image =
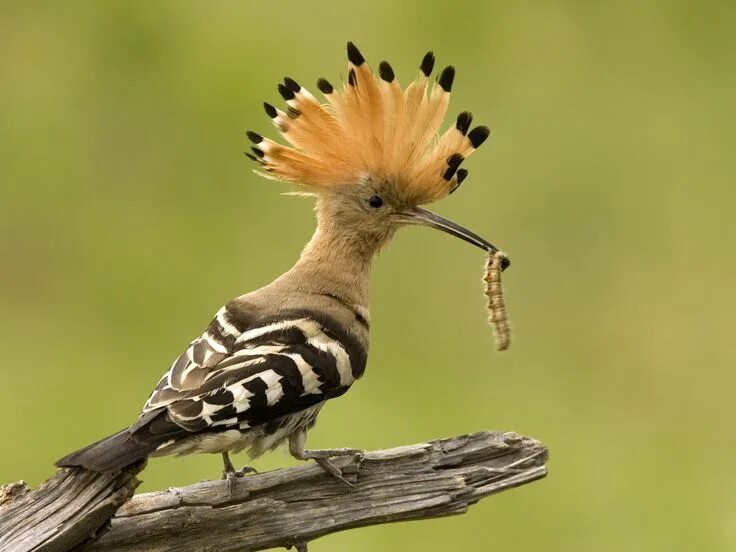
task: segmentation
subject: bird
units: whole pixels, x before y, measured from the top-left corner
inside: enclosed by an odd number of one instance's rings
[[[435,57],[431,51],[422,58],[417,77],[403,89],[389,63],[381,60],[376,74],[352,41],[347,44],[347,80],[339,89],[321,77],[316,86],[327,101],[321,101],[289,76],[278,87],[285,109],[264,102],[264,109],[286,145],[249,130],[246,137],[254,144],[246,154],[262,177],[287,183],[315,201],[317,228],[293,267],[268,285],[230,300],[218,310],[204,332],[193,341],[162,376],[133,425],[57,460],[58,467],[79,467],[96,472],[116,471],[151,457],[197,453],[221,453],[229,485],[253,468],[235,469],[229,455],[245,450],[251,460],[286,443],[293,458],[316,461],[327,473],[347,483],[333,459],[363,453],[359,448],[306,449],[306,435],[327,401],[345,394],[365,372],[370,341],[369,281],[372,260],[402,226],[419,225],[441,230],[499,257],[502,271],[510,265],[509,258],[491,243],[466,228],[421,207],[454,193],[469,174],[461,165],[489,136],[488,126],[472,126],[472,114],[464,110],[444,132],[439,131],[447,111],[455,74],[454,66],[448,66],[432,81]]]

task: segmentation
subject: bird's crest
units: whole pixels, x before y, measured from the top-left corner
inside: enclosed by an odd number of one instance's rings
[[[472,117],[469,112],[462,112],[451,127],[439,135],[439,129],[447,110],[455,72],[453,66],[445,67],[433,86],[429,80],[436,60],[431,52],[426,54],[421,62],[419,76],[405,89],[401,88],[390,65],[382,60],[376,76],[354,44],[347,44],[348,64],[348,79],[340,91],[324,79],[317,80],[317,86],[329,103],[323,104],[294,80],[288,77],[277,87],[287,106],[285,112],[265,102],[265,111],[291,147],[280,144],[253,132],[248,132],[248,137],[255,145],[247,155],[261,166],[259,173],[266,177],[307,186],[316,190],[335,190],[369,178],[382,181],[391,186],[398,197],[419,204],[435,201],[453,192],[467,175],[467,170],[458,168],[462,161],[486,140],[490,131],[484,125],[470,129]]]

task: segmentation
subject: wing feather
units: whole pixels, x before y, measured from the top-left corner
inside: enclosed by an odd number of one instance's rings
[[[134,431],[149,431],[150,420],[165,420],[166,424],[183,429],[184,436],[193,432],[225,430],[234,427],[246,429],[307,408],[344,393],[363,371],[366,355],[360,344],[333,321],[312,313],[286,313],[276,320],[261,320],[245,326],[235,324],[231,313],[225,307],[219,311],[203,335],[194,340],[163,377],[145,405],[141,421],[134,426]]]

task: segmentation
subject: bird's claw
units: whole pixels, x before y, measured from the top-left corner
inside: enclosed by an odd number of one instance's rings
[[[222,479],[226,480],[231,497],[232,497],[235,486],[236,479],[244,477],[247,473],[253,473],[257,474],[258,472],[256,469],[250,466],[245,466],[239,470],[229,469],[223,470],[223,474]]]
[[[234,471],[236,477],[242,477],[250,473],[254,474],[258,474],[258,473],[257,469],[251,466],[242,466],[244,467],[239,470]]]
[[[353,460],[357,463],[361,462],[364,455],[364,451],[360,449],[348,448],[341,448],[339,449],[328,449],[306,450],[304,456],[308,459],[312,459],[328,474],[351,488],[355,488],[355,485],[347,480],[344,476],[341,469],[329,459],[342,456],[353,456]]]
[[[227,469],[223,470],[223,474],[222,479],[239,478],[244,476],[249,473],[257,474],[258,470],[250,466],[245,466],[239,470],[229,470]]]
[[[315,462],[327,473],[331,476],[340,481],[351,488],[355,488],[355,485],[348,481],[344,476],[341,469],[338,467],[327,458],[314,458]]]

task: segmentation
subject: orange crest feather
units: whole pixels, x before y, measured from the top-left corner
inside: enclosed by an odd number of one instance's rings
[[[318,189],[332,189],[353,184],[368,177],[391,184],[401,197],[418,204],[436,201],[453,192],[467,175],[467,171],[459,168],[461,162],[486,140],[490,131],[484,125],[469,130],[472,117],[468,112],[461,113],[453,126],[439,136],[438,131],[446,113],[455,72],[451,66],[444,69],[433,87],[428,83],[435,61],[431,52],[423,57],[418,78],[402,91],[390,65],[384,61],[379,64],[379,75],[374,74],[354,44],[348,43],[348,81],[339,91],[323,78],[316,84],[329,103],[324,105],[291,78],[285,78],[278,88],[287,105],[285,112],[265,102],[265,110],[291,147],[280,144],[251,131],[247,135],[255,144],[249,157],[259,163],[262,176],[309,186]]]

